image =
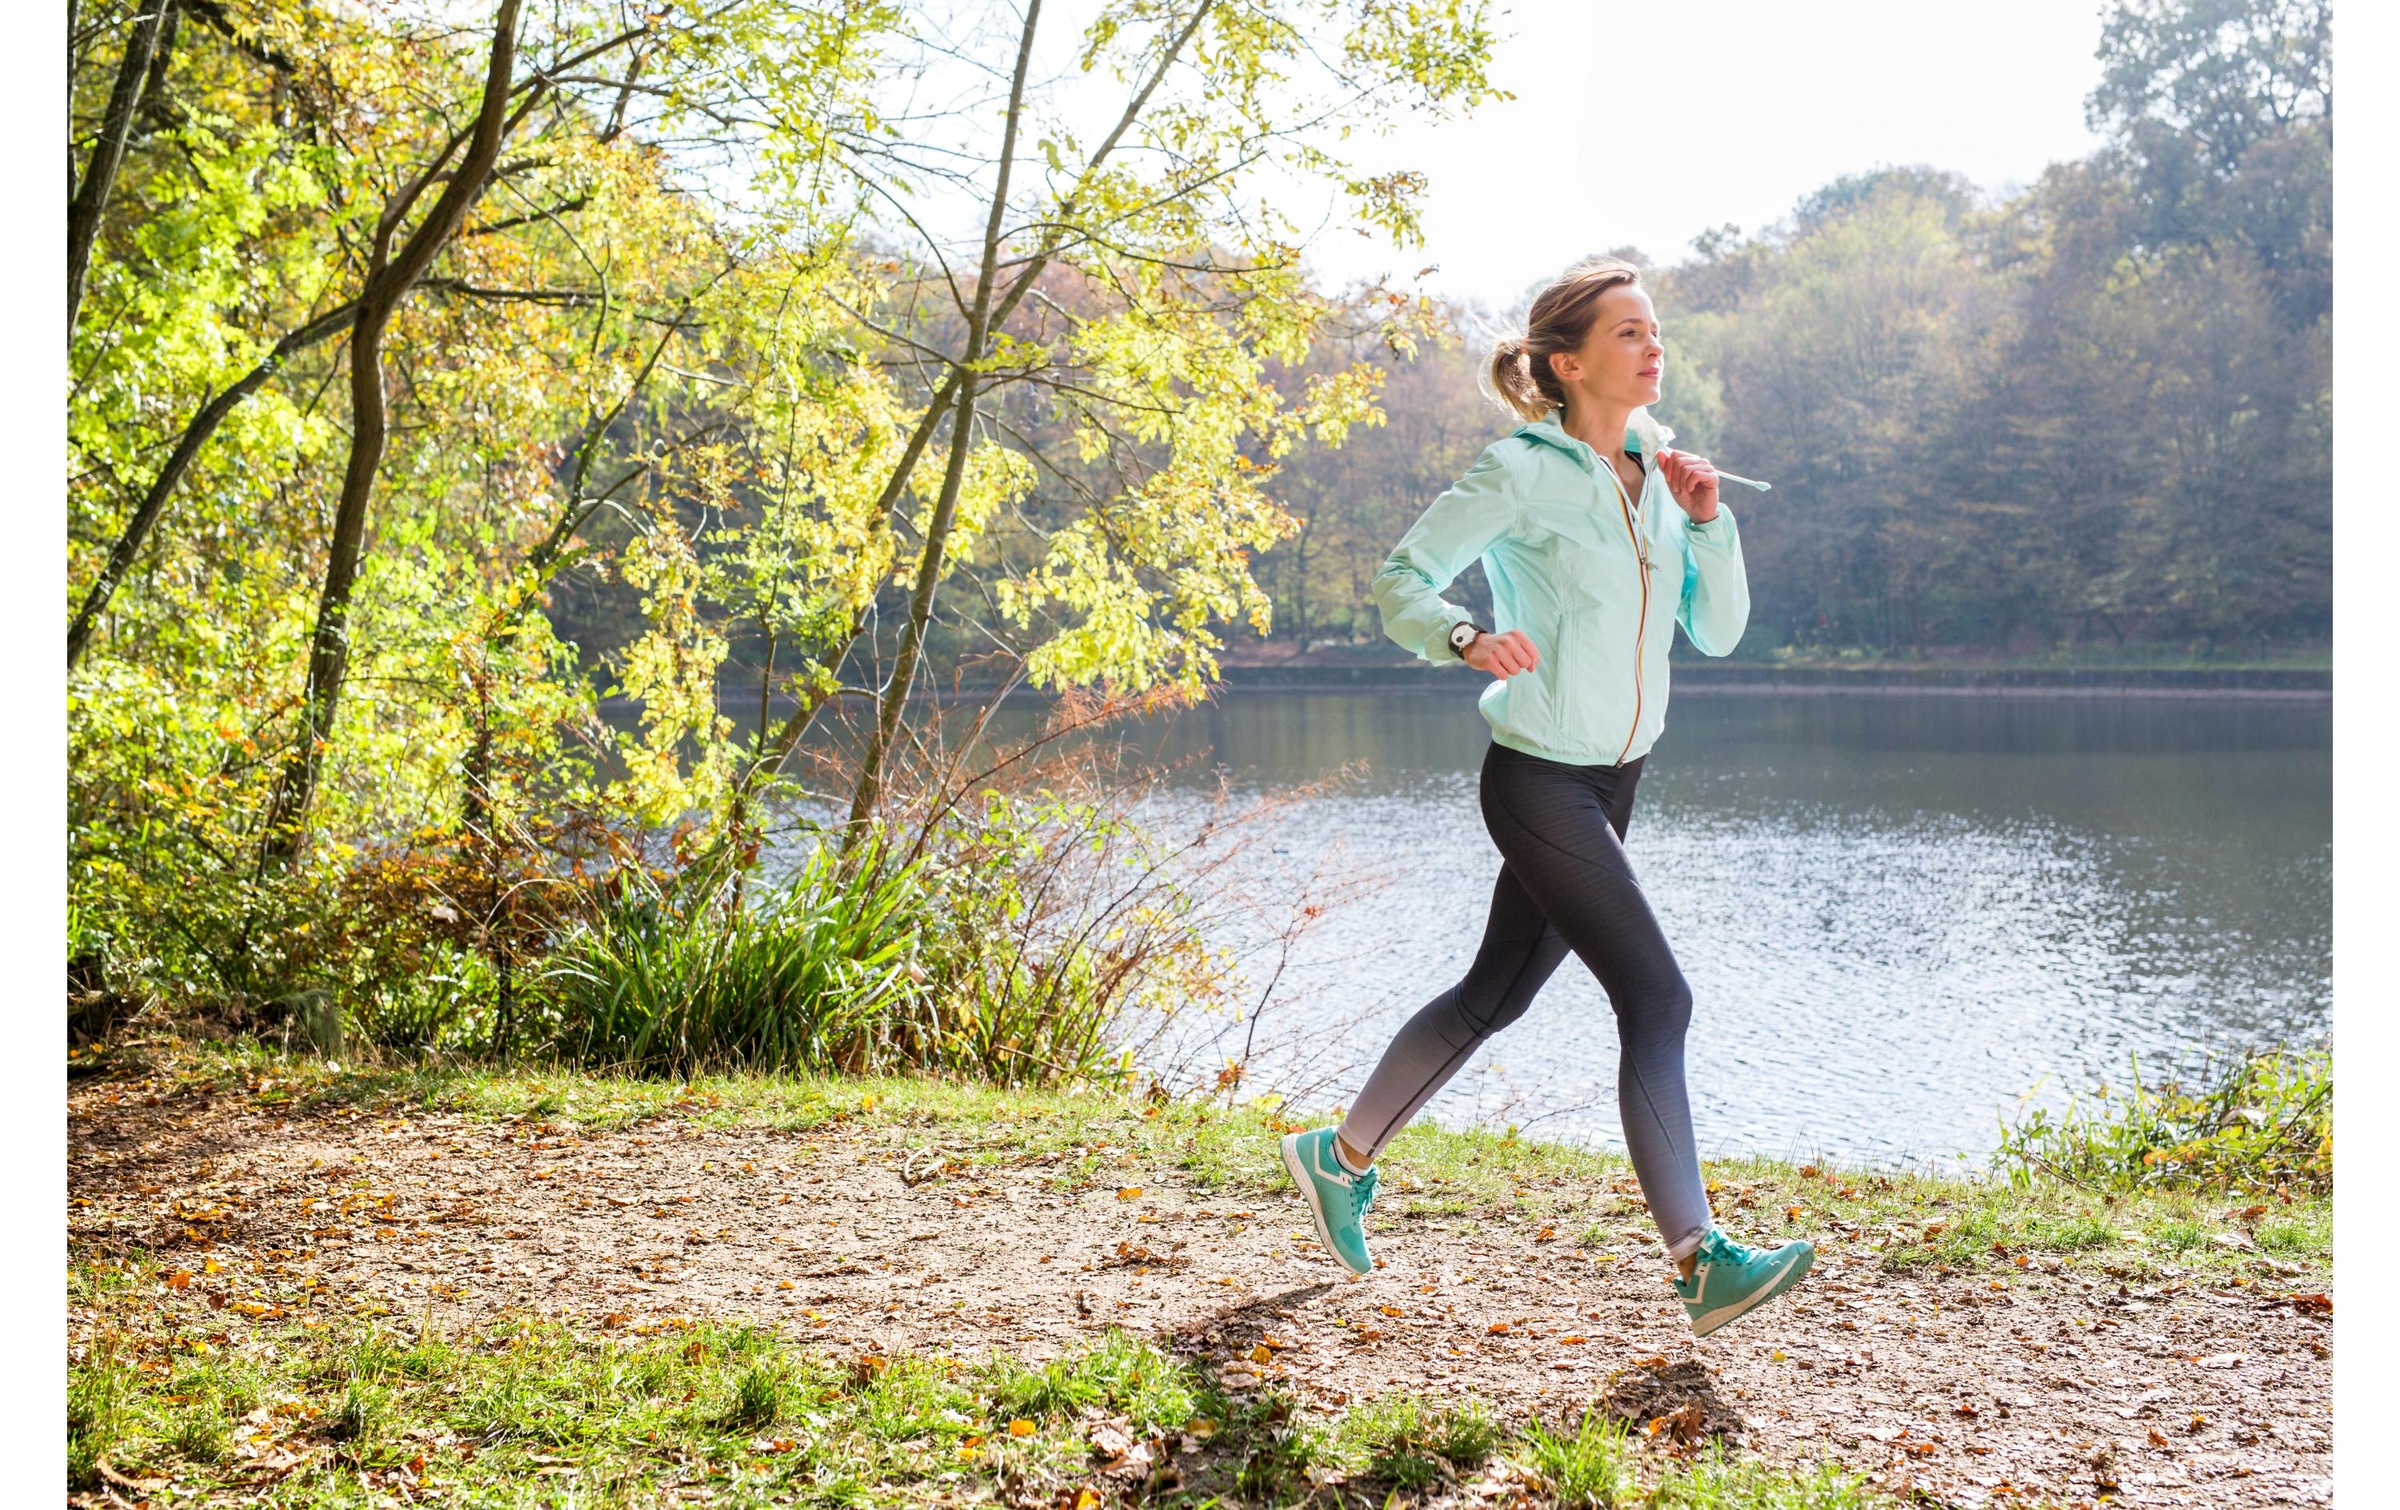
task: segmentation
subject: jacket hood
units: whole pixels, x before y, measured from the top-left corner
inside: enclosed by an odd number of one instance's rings
[[[1596,467],[1598,459],[1591,447],[1564,431],[1555,409],[1549,417],[1522,425],[1513,434],[1558,449],[1589,472]],[[1646,458],[1654,460],[1660,450],[1671,443],[1675,432],[1654,419],[1645,407],[1634,411],[1628,420],[1627,433],[1628,448],[1639,452]]]

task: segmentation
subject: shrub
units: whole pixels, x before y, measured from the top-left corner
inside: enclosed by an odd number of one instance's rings
[[[579,1065],[675,1074],[725,1066],[767,1070],[878,1069],[880,1025],[908,1017],[923,973],[911,954],[926,921],[926,897],[913,866],[890,866],[872,839],[846,862],[828,846],[814,851],[787,884],[760,897],[745,896],[738,873],[706,863],[667,878],[627,866],[591,918],[572,930],[542,973],[556,1054]]]
[[[2329,1049],[2280,1049],[2204,1058],[2197,1067],[2154,1085],[2144,1085],[2137,1059],[2130,1092],[2113,1096],[2105,1086],[2089,1098],[2078,1097],[2056,1116],[2038,1107],[2004,1126],[1994,1163],[2020,1184],[2041,1172],[2084,1185],[2112,1189],[2183,1188],[2230,1191],[2294,1185],[2317,1193],[2330,1191],[2332,1168],[2332,1067]]]

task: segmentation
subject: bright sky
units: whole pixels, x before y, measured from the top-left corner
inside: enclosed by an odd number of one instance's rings
[[[1397,255],[1344,231],[1318,237],[1311,258],[1337,280],[1440,264],[1424,284],[1441,293],[1503,305],[1581,254],[1632,244],[1660,263],[1684,259],[1695,234],[1728,221],[1752,232],[1784,215],[1799,197],[1845,173],[1916,162],[1961,172],[1988,190],[2029,182],[2050,162],[2082,155],[2097,143],[2084,124],[2082,100],[2096,81],[2101,0],[1684,0],[1632,9],[1577,0],[1512,0],[1502,18],[1495,81],[1518,97],[1456,123],[1420,126],[1354,149],[1380,172],[1410,166],[1430,174],[1425,252]]]

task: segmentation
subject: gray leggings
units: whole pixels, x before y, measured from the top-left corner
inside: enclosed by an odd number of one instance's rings
[[[1503,860],[1482,944],[1465,978],[1432,999],[1396,1034],[1339,1129],[1342,1140],[1372,1158],[1464,1064],[1484,1041],[1519,1018],[1571,948],[1593,972],[1611,1002],[1620,1038],[1619,1099],[1624,1141],[1645,1198],[1671,1254],[1680,1259],[1696,1248],[1713,1225],[1696,1154],[1684,1073],[1684,1043],[1693,997],[1640,887],[1622,845],[1642,761],[1618,767],[1571,765],[1531,756],[1494,743],[1481,774],[1481,811]]]

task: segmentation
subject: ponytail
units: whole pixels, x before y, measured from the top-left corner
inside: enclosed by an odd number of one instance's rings
[[[1523,335],[1504,335],[1495,342],[1485,373],[1485,391],[1499,404],[1527,422],[1538,422],[1555,404],[1539,390],[1531,370]]]

